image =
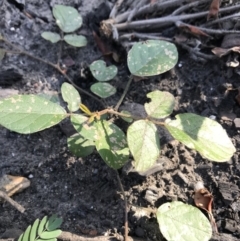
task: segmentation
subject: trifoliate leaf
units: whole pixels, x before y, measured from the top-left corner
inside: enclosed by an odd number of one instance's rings
[[[0,101],[0,124],[9,129],[16,132],[24,134],[33,133],[48,128],[57,124],[62,120],[67,117],[67,113],[61,106],[43,98],[35,95],[17,95],[4,99]]]
[[[59,34],[51,32],[46,32],[48,31],[44,32],[41,34],[42,38],[43,38],[53,43],[57,43],[60,39],[61,41],[61,38]]]
[[[53,8],[53,14],[56,20],[56,23],[63,32],[68,33],[73,32],[82,26],[82,18],[79,13],[75,8],[69,6],[61,5],[55,5]]]
[[[99,83],[101,82],[93,84],[90,88],[93,93],[102,98],[105,98],[110,97],[110,96],[115,94],[116,92],[116,88],[111,85],[107,83]]]
[[[135,43],[131,49],[128,53],[127,61],[129,70],[133,75],[140,76],[152,76],[160,74],[166,72],[174,67],[178,60],[178,53],[175,45],[171,43],[161,40],[147,40],[147,41]]]
[[[157,90],[154,91],[147,94],[147,97],[151,99],[151,102],[144,105],[146,111],[148,115],[154,118],[164,118],[168,116],[172,113],[174,106],[174,99],[173,95],[168,92],[164,92]]]
[[[98,61],[94,61],[90,66],[90,69],[93,76],[99,81],[108,81],[114,78],[117,74],[118,69],[117,68],[115,65],[112,65],[107,67],[105,62],[102,60],[96,60]]]
[[[171,120],[167,121],[165,126],[174,138],[186,145],[189,148],[197,150],[203,157],[208,159],[212,161],[221,162],[228,161],[236,150],[228,136],[226,132],[219,123],[211,119],[194,114],[188,113],[176,115],[176,120]]]
[[[71,112],[75,112],[75,111],[79,110],[79,106],[81,102],[81,98],[78,92],[71,84],[67,83],[63,83],[61,87],[61,91],[63,99],[68,103],[68,108]]]
[[[105,120],[101,120],[103,121],[99,121],[94,124],[97,130],[97,132],[95,144],[96,144],[96,148],[102,158],[108,166],[114,169],[118,169],[122,167],[128,160],[129,156],[129,150],[127,144],[126,138],[122,130],[112,123],[110,123]]]
[[[180,241],[206,241],[210,240],[212,233],[211,225],[206,216],[197,208],[183,203],[178,201],[175,201],[170,203],[165,203],[158,208],[157,214],[157,218],[159,225],[160,230],[164,237],[169,241],[177,240]]]
[[[146,120],[139,120],[131,124],[127,131],[127,139],[129,147],[130,150],[134,158],[134,163],[136,171],[141,172],[148,170],[149,168],[153,166],[157,159],[159,155],[160,150],[160,146],[159,139],[156,126],[150,121]]]
[[[85,37],[81,35],[72,34],[68,34],[64,36],[64,41],[68,43],[68,44],[73,46],[76,47],[82,47],[87,45],[87,41],[86,37]]]

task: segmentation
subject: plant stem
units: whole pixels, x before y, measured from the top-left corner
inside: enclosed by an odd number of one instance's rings
[[[23,54],[33,59],[37,60],[46,64],[52,67],[60,72],[74,87],[84,94],[87,95],[93,99],[97,101],[103,106],[105,106],[101,100],[88,92],[85,90],[76,85],[71,79],[65,72],[65,71],[61,69],[59,65],[57,63],[56,65],[51,62],[50,62],[39,57],[33,55],[23,50],[11,43],[7,40],[5,38],[1,38],[0,40],[4,41],[6,44],[19,51],[17,54]]]
[[[117,179],[122,193],[123,195],[124,200],[125,216],[125,221],[124,223],[125,231],[124,238],[125,236],[125,241],[128,241],[128,205],[127,198],[124,191],[123,185],[122,185],[120,177],[118,171],[116,170]]]

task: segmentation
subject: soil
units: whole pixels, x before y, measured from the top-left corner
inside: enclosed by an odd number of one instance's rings
[[[173,114],[190,112],[209,117],[214,118],[224,127],[237,150],[230,161],[223,163],[216,163],[205,160],[195,151],[189,149],[178,142],[170,140],[168,135],[161,136],[161,153],[158,163],[162,164],[150,174],[143,176],[136,172],[132,172],[126,167],[118,171],[130,206],[128,217],[129,223],[129,235],[147,240],[164,240],[161,235],[155,215],[147,212],[145,208],[155,209],[167,201],[178,200],[193,205],[193,196],[194,186],[198,181],[202,181],[207,189],[211,191],[214,197],[214,204],[213,213],[218,227],[219,235],[213,236],[212,240],[240,240],[240,171],[239,152],[240,142],[239,127],[236,122],[240,116],[240,108],[235,98],[238,93],[237,89],[240,85],[239,75],[236,70],[225,66],[226,58],[203,63],[197,60],[193,60],[185,50],[179,48],[179,62],[173,70],[159,76],[132,83],[129,91],[125,99],[125,103],[134,103],[143,104],[147,101],[146,94],[154,90],[168,91],[176,97],[176,105]],[[124,235],[124,202],[117,180],[115,171],[111,169],[104,163],[96,152],[86,158],[76,158],[68,151],[66,141],[67,137],[61,124],[52,128],[30,135],[22,135],[0,127],[0,176],[7,174],[30,178],[31,184],[29,188],[13,196],[14,200],[26,208],[25,214],[21,214],[7,202],[0,203],[0,237],[11,238],[6,236],[6,231],[13,228],[23,230],[37,218],[41,218],[45,215],[57,214],[63,218],[62,230],[78,234],[111,235],[117,233]],[[41,31],[58,31],[51,13],[51,7],[55,4],[69,5],[78,9],[84,20],[83,26],[77,33],[86,35],[88,42],[88,46],[78,49],[64,45],[62,59],[66,60],[70,58],[76,63],[70,67],[69,74],[79,86],[89,91],[90,83],[94,81],[91,77],[86,79],[80,74],[83,69],[101,56],[90,30],[86,16],[104,1],[87,0],[79,1],[74,0],[26,1],[25,9],[32,17],[24,13],[24,1],[4,0],[0,4],[0,31],[10,42],[31,53],[55,63],[58,56],[59,45],[48,42],[41,37]],[[51,67],[23,55],[9,54],[1,61],[0,70],[0,86],[13,92],[26,93],[52,93],[59,92],[61,84],[65,81],[64,77]],[[123,91],[128,79],[128,74],[125,62],[118,65],[120,75],[112,83],[118,88],[117,94],[107,99],[107,105],[115,105]],[[82,101],[93,110],[101,108],[97,102],[82,94]],[[125,128],[126,124],[119,120],[119,125]],[[233,90],[225,91],[231,86]]]

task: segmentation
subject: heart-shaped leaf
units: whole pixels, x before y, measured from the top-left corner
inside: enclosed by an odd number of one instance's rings
[[[48,31],[44,32],[41,34],[42,38],[43,38],[53,43],[57,43],[60,39],[61,41],[61,38],[59,34],[51,32],[46,32]]]
[[[116,93],[116,88],[111,85],[112,84],[104,83],[96,83],[94,84],[90,87],[90,88],[92,92],[102,98],[106,98],[111,96],[112,95]]]
[[[17,95],[4,99],[0,101],[0,124],[9,129],[16,132],[24,134],[33,133],[48,128],[57,124],[62,120],[67,117],[67,113],[61,106],[46,99],[35,95]]]
[[[157,159],[159,155],[160,149],[160,145],[156,127],[151,121],[145,120],[139,120],[131,124],[127,131],[127,139],[129,147],[130,150],[133,156],[135,161],[134,163],[136,171],[141,172],[148,170],[149,168],[153,166]]]
[[[160,230],[163,235],[167,240],[171,241],[175,240],[182,241],[207,241],[211,239],[212,233],[211,225],[205,215],[197,208],[183,203],[178,201],[176,201],[169,203],[165,203],[158,208],[157,214],[157,218],[159,225]]]
[[[219,123],[211,119],[194,114],[188,113],[176,115],[176,120],[171,120],[167,121],[165,126],[174,138],[186,145],[188,147],[196,150],[204,157],[212,161],[221,162],[228,161],[236,150],[228,136],[226,132]]]
[[[102,158],[108,166],[114,169],[118,169],[122,167],[128,160],[129,156],[129,150],[127,145],[126,138],[122,130],[112,123],[110,123],[105,120],[101,120],[103,121],[99,121],[94,124],[97,130],[96,141],[95,140],[96,148]]]
[[[169,70],[174,67],[178,60],[178,53],[176,48],[174,44],[165,41],[159,40],[146,40],[148,41],[135,43],[131,49],[128,53],[127,64],[128,62],[128,67],[130,71],[133,75],[140,76],[152,76],[160,74],[165,72]]]
[[[87,45],[87,41],[86,37],[85,37],[81,35],[72,34],[68,34],[64,36],[64,40],[70,45],[77,47],[82,47]]]
[[[173,95],[168,92],[164,92],[157,90],[154,91],[147,94],[147,97],[151,99],[151,102],[144,105],[146,111],[148,115],[154,118],[163,118],[168,116],[172,113],[174,106],[175,102],[174,104],[175,99],[174,99]]]
[[[63,99],[68,103],[68,108],[71,112],[75,112],[75,111],[79,110],[79,106],[81,102],[81,98],[78,92],[71,84],[67,83],[63,83],[61,87],[61,91]]]
[[[89,155],[94,151],[95,147],[95,145],[93,141],[92,140],[88,140],[82,137],[78,134],[76,134],[67,139],[68,145],[68,147],[71,153],[78,157],[85,157]]]
[[[82,26],[82,18],[78,12],[75,8],[69,6],[59,5],[55,5],[53,8],[53,14],[56,20],[56,22],[59,27],[63,32],[68,33],[73,32]]]
[[[112,65],[107,67],[105,62],[101,60],[96,60],[98,61],[94,61],[90,66],[90,69],[93,76],[99,81],[107,81],[112,79],[117,75],[117,71],[118,71],[116,66]]]

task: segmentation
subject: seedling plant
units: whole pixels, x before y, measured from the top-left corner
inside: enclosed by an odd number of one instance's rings
[[[161,148],[160,137],[156,127],[160,126],[167,129],[174,138],[188,147],[197,151],[206,159],[217,162],[223,162],[228,161],[236,150],[226,132],[218,122],[206,117],[203,117],[193,113],[182,113],[170,118],[173,112],[175,104],[174,96],[168,92],[156,90],[146,94],[151,101],[143,105],[146,112],[146,117],[135,116],[125,111],[120,112],[113,108],[106,108],[102,110],[93,112],[85,104],[76,88],[68,83],[64,83],[61,88],[62,98],[67,104],[67,111],[57,103],[43,97],[35,95],[16,95],[0,101],[0,124],[10,130],[24,134],[28,134],[40,131],[53,126],[69,117],[77,133],[67,139],[69,150],[78,157],[85,157],[90,154],[96,149],[100,156],[108,166],[116,170],[122,167],[132,156],[134,160],[133,164],[136,171],[141,172],[146,171],[154,165],[160,154]],[[211,236],[211,227],[209,221],[197,208],[178,202],[164,203],[158,210],[157,217],[161,231],[167,240],[176,240],[176,234],[180,241],[195,241],[201,235],[201,240],[208,240]],[[127,64],[132,76],[147,77],[161,74],[173,68],[178,60],[178,54],[175,45],[166,41],[154,40],[135,43],[128,53]],[[106,67],[105,61],[100,60],[92,63],[90,69],[93,75],[99,82],[90,87],[92,92],[102,98],[106,98],[115,93],[116,89],[106,82],[117,76],[117,68],[113,66]],[[53,8],[53,13],[61,30],[66,33],[74,31],[80,27],[81,19],[76,11],[69,7],[58,5]],[[113,122],[108,119],[108,115],[119,116],[130,123],[126,134]],[[81,36],[73,36],[66,34],[63,39],[70,44],[84,42]],[[57,34],[44,32],[42,36],[52,42],[56,42],[61,39]],[[71,12],[74,19],[66,17],[66,11]],[[183,229],[182,233],[176,232]],[[70,25],[68,21],[75,23]]]

